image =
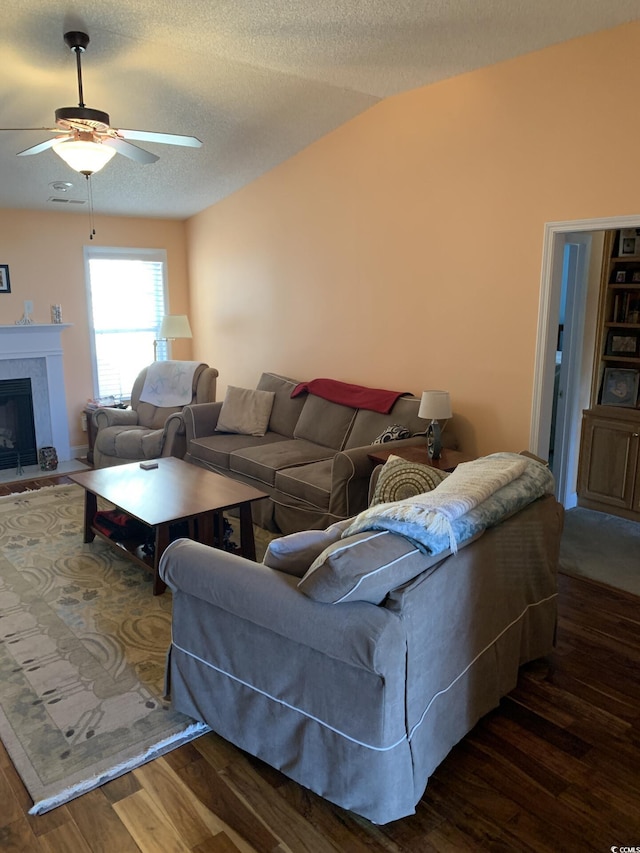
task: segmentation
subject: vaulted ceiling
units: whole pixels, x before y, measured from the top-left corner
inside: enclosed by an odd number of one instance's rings
[[[87,32],[92,40],[82,59],[85,105],[109,113],[114,127],[196,135],[204,144],[198,149],[137,142],[161,158],[152,165],[140,165],[118,154],[91,180],[96,214],[185,218],[219,201],[383,98],[640,17],[639,0],[347,0],[128,0],[94,0],[72,13],[56,0],[3,0],[0,33],[0,126],[7,128],[52,127],[56,108],[78,105],[75,55],[64,45],[63,34],[71,29]],[[34,156],[17,157],[16,153],[52,136],[46,131],[0,131],[0,208],[86,211],[87,183],[50,149]]]

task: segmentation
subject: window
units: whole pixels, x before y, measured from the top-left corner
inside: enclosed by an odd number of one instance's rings
[[[85,247],[86,274],[94,390],[94,397],[128,397],[138,373],[154,359],[154,343],[163,317],[167,310],[166,285],[166,253],[160,250],[101,248]],[[166,341],[158,342],[157,358],[162,361],[168,357]]]

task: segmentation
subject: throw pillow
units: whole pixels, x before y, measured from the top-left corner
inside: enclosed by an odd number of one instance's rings
[[[379,605],[390,592],[426,570],[435,566],[448,555],[449,551],[432,556],[423,553],[408,539],[387,531],[366,531],[343,539],[326,549],[312,564],[299,582],[298,587],[304,594],[316,601],[334,604],[351,601],[363,601]]]
[[[257,436],[264,436],[267,430],[275,396],[274,392],[241,388],[233,386],[228,386],[216,427],[216,431]]]
[[[381,503],[394,502],[420,494],[431,491],[449,475],[445,472],[427,465],[408,461],[392,455],[380,470],[370,505]]]
[[[272,540],[269,544],[262,562],[269,567],[301,578],[316,558],[329,546],[339,541],[344,530],[352,523],[353,519],[346,519],[332,525],[325,530],[309,530],[297,532]]]
[[[371,444],[380,444],[400,439],[409,438],[411,434],[407,428],[399,424],[394,424],[387,427]]]

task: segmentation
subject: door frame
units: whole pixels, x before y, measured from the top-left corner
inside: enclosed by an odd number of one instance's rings
[[[558,321],[561,295],[563,255],[566,237],[572,233],[613,230],[629,227],[640,227],[640,214],[580,220],[549,222],[544,225],[543,247],[537,333],[532,400],[529,447],[531,451],[542,458],[547,459],[551,430]],[[563,459],[558,463],[566,469],[570,460]],[[558,495],[559,500],[564,503],[566,495]]]
[[[557,380],[554,384],[555,409],[554,445],[548,452],[554,451],[551,467],[556,483],[557,497],[567,509],[577,504],[573,460],[577,459],[579,434],[574,426],[580,418],[580,405],[579,392],[582,369],[582,353],[585,342],[585,322],[592,237],[593,231],[568,234],[565,238],[563,279],[567,279],[566,285],[562,357]],[[555,369],[558,374],[558,364]]]

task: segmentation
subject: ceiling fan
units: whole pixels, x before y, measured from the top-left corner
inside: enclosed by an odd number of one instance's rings
[[[86,49],[90,40],[88,34],[71,30],[64,35],[65,44],[76,54],[79,102],[77,107],[62,107],[55,111],[55,127],[25,128],[0,128],[13,131],[36,130],[56,133],[55,137],[18,152],[18,156],[36,155],[50,148],[77,171],[88,176],[99,170],[117,153],[141,164],[148,164],[159,160],[158,156],[134,144],[128,140],[143,141],[182,146],[199,147],[203,144],[197,137],[138,130],[117,129],[110,126],[110,117],[106,112],[86,107],[83,98],[81,55]]]

